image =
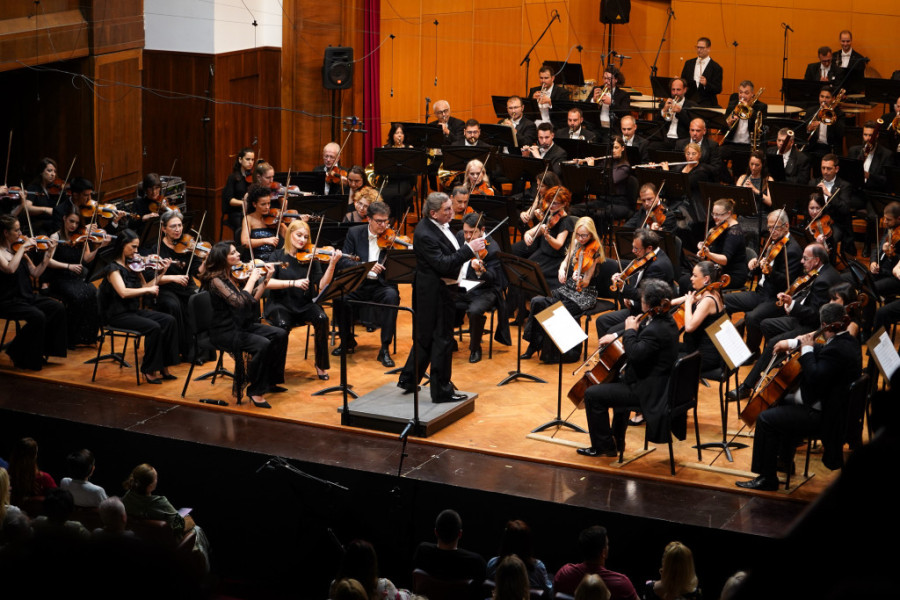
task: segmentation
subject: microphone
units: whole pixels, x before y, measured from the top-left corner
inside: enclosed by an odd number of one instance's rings
[[[794,32],[794,31],[791,26],[785,23],[781,23],[781,25],[783,28],[792,32]]]
[[[199,402],[204,403],[220,406],[228,406],[228,403],[222,400],[214,399],[210,399],[204,398],[199,400]],[[145,154],[146,156],[146,151]]]
[[[583,48],[583,46],[579,44],[579,45],[576,46],[576,49],[580,52],[582,52]]]
[[[554,18],[555,19],[560,22],[561,22],[561,19],[558,11],[554,9],[553,12],[553,18],[552,20],[551,18],[551,23]]]
[[[677,20],[675,16],[674,10],[670,7],[668,10],[668,14],[673,20]]]

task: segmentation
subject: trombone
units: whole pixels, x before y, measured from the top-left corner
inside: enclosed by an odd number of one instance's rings
[[[744,121],[748,120],[753,116],[754,110],[753,106],[764,91],[766,87],[761,87],[748,102],[740,101],[737,103],[730,116],[736,118],[729,127],[725,137],[731,134],[738,122],[742,120]]]

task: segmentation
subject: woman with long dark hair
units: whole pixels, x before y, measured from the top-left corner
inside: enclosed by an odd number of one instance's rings
[[[9,472],[12,504],[18,504],[27,498],[35,496],[44,496],[46,492],[57,487],[55,480],[48,473],[41,471],[37,463],[38,451],[38,444],[32,437],[20,438],[14,447],[10,456]]]
[[[235,237],[239,237],[243,216],[242,205],[249,185],[248,178],[252,179],[252,172],[255,161],[255,154],[252,148],[245,147],[238,152],[232,170],[227,179],[222,194],[222,210],[226,225],[234,231]]]

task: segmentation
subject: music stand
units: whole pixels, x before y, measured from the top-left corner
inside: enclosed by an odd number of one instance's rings
[[[376,174],[388,177],[389,180],[412,178],[426,174],[428,169],[426,151],[416,148],[374,148],[373,168]]]
[[[768,186],[772,202],[771,210],[775,210],[780,208],[785,209],[792,218],[798,213],[798,206],[804,206],[809,201],[810,195],[817,192],[818,188],[814,186],[784,182],[774,182],[769,182]]]
[[[655,98],[659,98],[666,99],[671,97],[671,84],[674,78],[674,77],[651,76],[650,81],[652,93]]]
[[[504,177],[513,182],[522,179],[523,187],[525,182],[530,181],[534,181],[545,170],[545,161],[541,159],[513,154],[508,154],[498,153],[496,157],[499,163],[500,170]]]
[[[320,171],[291,173],[291,181],[292,185],[297,185],[301,191],[310,192],[316,195],[321,196],[325,195],[325,179],[326,175],[324,170]],[[287,173],[284,173],[284,182],[278,179],[279,172],[276,176],[276,181],[286,184]]]
[[[832,82],[812,81],[808,81],[804,79],[794,79],[784,78],[782,81],[782,89],[785,104],[790,104],[799,105],[804,107],[808,106],[817,105],[820,91],[822,87],[832,85]]]
[[[447,146],[442,149],[443,163],[442,167],[447,170],[455,171],[460,170],[465,170],[468,164],[472,160],[478,160],[485,164],[495,148],[489,146],[485,147]]]
[[[757,216],[760,212],[759,207],[757,207],[755,197],[751,188],[741,186],[725,185],[706,182],[699,182],[699,191],[704,204],[712,204],[716,201],[723,198],[728,198],[734,200],[734,206],[733,213],[738,216],[751,217]]]
[[[565,138],[554,138],[554,144],[566,151],[567,157],[568,160],[585,158],[593,155],[590,149],[592,145],[584,140]]]
[[[374,265],[374,261],[363,264],[355,265],[334,275],[330,284],[323,289],[314,300],[317,304],[321,304],[329,300],[345,302],[344,298],[357,289],[365,280],[367,274]],[[348,410],[348,395],[352,395],[354,399],[359,396],[351,390],[352,386],[347,384],[346,344],[341,344],[340,375],[340,384],[310,394],[314,396],[324,395],[334,391],[343,391],[343,407],[345,415]],[[345,321],[352,319],[352,310],[343,311]],[[345,331],[349,331],[350,323],[345,322]]]
[[[409,122],[401,122],[405,137],[405,143],[416,148],[439,148],[444,145],[444,139],[443,130],[439,124],[428,124]]]
[[[512,216],[518,217],[517,208],[513,199],[508,196],[497,196],[471,195],[469,205],[477,212],[484,213],[483,224],[488,232],[505,218],[512,220]],[[511,246],[509,238],[509,226],[500,228],[492,234],[492,238],[498,242],[502,251],[509,252]]]
[[[766,164],[769,175],[776,181],[781,182],[786,181],[787,176],[784,167],[783,159],[781,154],[776,153],[774,154],[766,154]]]
[[[642,163],[642,158],[640,149],[636,146],[626,146],[625,148],[626,154],[630,164],[634,166]]]
[[[332,196],[324,196],[317,196],[291,197],[288,200],[288,207],[303,214],[310,214],[322,217],[333,222],[341,222],[347,212],[349,205],[346,197],[342,195]]]
[[[719,131],[726,131],[728,128],[725,115],[721,110],[717,110],[706,107],[692,107],[690,110],[692,118],[702,118],[704,121],[708,129],[715,129]]]
[[[679,152],[677,151],[652,149],[649,152],[649,157],[651,161],[656,163],[669,162],[681,162],[685,161],[685,155],[683,151]]]
[[[554,85],[567,85],[584,86],[585,82],[581,63],[574,63],[566,61],[544,61],[543,66],[550,67],[555,76]]]
[[[507,105],[509,97],[507,96],[498,96],[492,95],[491,100],[493,109],[497,118],[502,120],[508,117]],[[481,124],[483,129],[485,124]]]
[[[510,288],[518,289],[525,297],[530,298],[537,296],[551,296],[550,291],[539,265],[532,261],[507,253],[499,252],[498,257]],[[516,370],[508,372],[508,376],[501,381],[498,387],[521,378],[540,383],[547,383],[543,379],[521,371],[521,344],[523,326],[518,327],[517,358]]]
[[[893,191],[893,193],[900,195],[900,167],[889,165],[885,165],[883,173],[886,177],[888,186],[888,190]]]
[[[584,122],[593,126],[592,129],[596,130],[600,128],[600,119],[601,109],[599,104],[595,103],[582,101],[561,100],[554,103],[554,111],[563,111],[565,117],[560,127],[567,127],[567,115],[570,110],[574,108],[580,109],[583,115]]]
[[[590,195],[604,195],[607,190],[607,184],[609,180],[606,166],[594,166],[570,164],[561,164],[561,180],[564,186],[570,190],[573,200]]]
[[[501,148],[513,148],[517,146],[517,141],[514,134],[515,129],[507,125],[497,124],[481,124],[481,133],[479,139],[490,146]]]
[[[867,101],[870,102],[892,105],[900,95],[900,81],[892,79],[865,78],[865,96]]]
[[[385,268],[384,276],[385,282],[393,284],[413,284],[417,263],[414,250],[410,249],[391,249],[386,255],[383,263]],[[388,371],[385,374],[395,374],[401,372],[402,366]],[[415,346],[415,316],[413,312],[413,338]],[[416,406],[418,405],[418,396],[416,392],[415,398]]]
[[[742,150],[734,149],[731,153],[732,172],[736,180],[739,175],[748,172],[749,165],[750,151],[746,150]],[[843,161],[841,161],[841,167],[843,167]]]

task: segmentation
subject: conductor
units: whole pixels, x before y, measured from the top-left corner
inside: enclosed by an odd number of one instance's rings
[[[463,269],[472,258],[485,248],[484,238],[477,238],[461,245],[451,231],[448,224],[453,216],[452,202],[446,194],[434,191],[425,200],[424,213],[429,217],[419,222],[414,232],[414,249],[417,265],[413,286],[416,329],[414,343],[397,385],[406,392],[413,392],[426,369],[431,365],[430,378],[431,399],[434,403],[466,400],[467,396],[456,392],[451,382],[452,364],[452,329],[454,321],[455,297],[459,289],[457,283]],[[418,369],[415,359],[418,352]]]

